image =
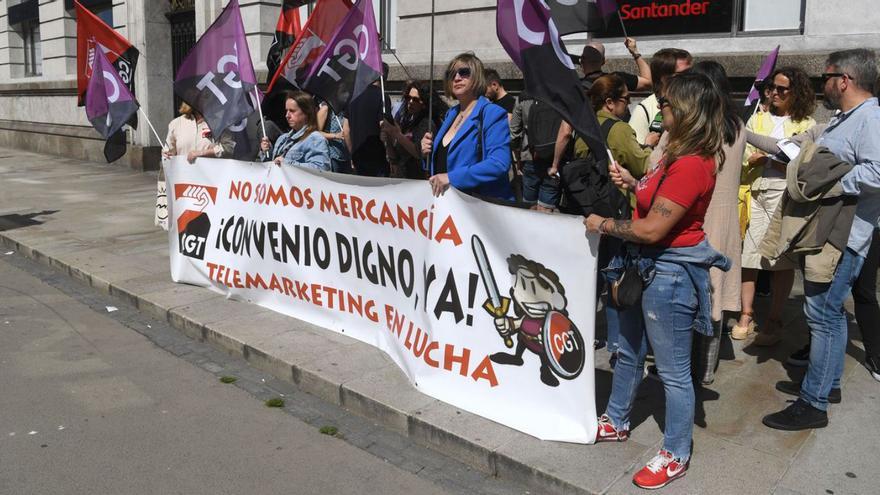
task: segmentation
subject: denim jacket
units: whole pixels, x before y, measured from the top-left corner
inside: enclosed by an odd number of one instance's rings
[[[731,268],[732,264],[731,260],[717,251],[705,240],[693,247],[673,248],[663,248],[651,246],[640,246],[628,242],[626,246],[627,252],[616,255],[604,271],[609,282],[617,279],[626,267],[627,259],[638,259],[639,272],[646,286],[650,284],[653,280],[656,261],[678,264],[687,272],[697,294],[698,307],[695,323],[695,330],[700,333],[709,336],[713,335],[713,327],[711,317],[711,284],[709,274],[709,268],[714,267],[726,272]]]
[[[291,165],[327,171],[331,170],[328,141],[318,132],[312,132],[307,136],[302,138],[305,128],[298,131],[291,131],[280,136],[275,144],[271,158],[263,160],[269,161],[283,154],[283,165]]]

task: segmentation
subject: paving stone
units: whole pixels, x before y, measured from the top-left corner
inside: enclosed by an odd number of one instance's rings
[[[408,430],[409,418],[415,411],[425,407],[437,400],[417,390],[410,382],[403,371],[398,366],[390,366],[342,384],[341,395],[342,406],[358,414],[375,419],[387,427],[405,434]]]
[[[861,368],[843,384],[844,396],[841,405],[832,405],[829,410],[829,427],[814,431],[798,454],[780,483],[781,487],[805,493],[825,493],[830,490],[837,494],[871,494],[878,493],[877,473],[880,462],[876,447],[880,444],[880,430],[877,426],[880,415],[880,383],[873,380],[865,369]]]
[[[517,438],[523,438],[527,436],[507,427],[439,401],[435,401],[420,409],[410,416],[409,436],[418,442],[438,450],[490,474],[496,474],[495,450]]]
[[[340,388],[343,384],[361,377],[368,373],[374,372],[390,366],[397,366],[381,351],[368,345],[357,345],[343,348],[335,348],[329,352],[303,364],[294,367],[294,380],[302,389],[332,403],[341,405],[341,393]]]

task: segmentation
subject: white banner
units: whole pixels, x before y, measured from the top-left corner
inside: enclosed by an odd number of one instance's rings
[[[229,160],[199,159],[194,166],[177,156],[166,168],[172,277],[175,281],[208,287],[234,299],[248,301],[369,343],[388,353],[420,391],[445,402],[545,440],[592,443],[596,433],[593,342],[594,338],[597,236],[586,235],[579,216],[551,215],[490,204],[450,189],[441,199],[432,197],[427,182],[366,178]]]

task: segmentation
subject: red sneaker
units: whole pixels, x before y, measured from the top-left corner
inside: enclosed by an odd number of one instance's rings
[[[602,416],[598,418],[598,432],[596,438],[597,443],[600,442],[622,442],[627,440],[629,436],[629,430],[624,430],[618,431],[611,422],[609,417],[603,414]]]
[[[676,479],[684,476],[689,465],[689,460],[684,462],[680,459],[674,459],[671,453],[665,450],[661,450],[648,464],[633,476],[633,483],[641,488],[648,489],[658,489],[667,485]]]

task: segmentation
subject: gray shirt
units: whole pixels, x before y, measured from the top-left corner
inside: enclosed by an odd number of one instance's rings
[[[839,158],[853,164],[854,168],[841,179],[844,193],[859,196],[856,212],[847,246],[862,257],[867,255],[874,229],[880,226],[880,109],[877,98],[869,98],[865,102],[845,113],[841,113],[833,118],[817,143],[826,147]]]
[[[521,98],[515,106],[510,123],[511,141],[511,150],[521,150],[521,161],[532,161],[532,156],[529,150],[528,141],[526,130],[530,109],[535,100],[531,98]]]

